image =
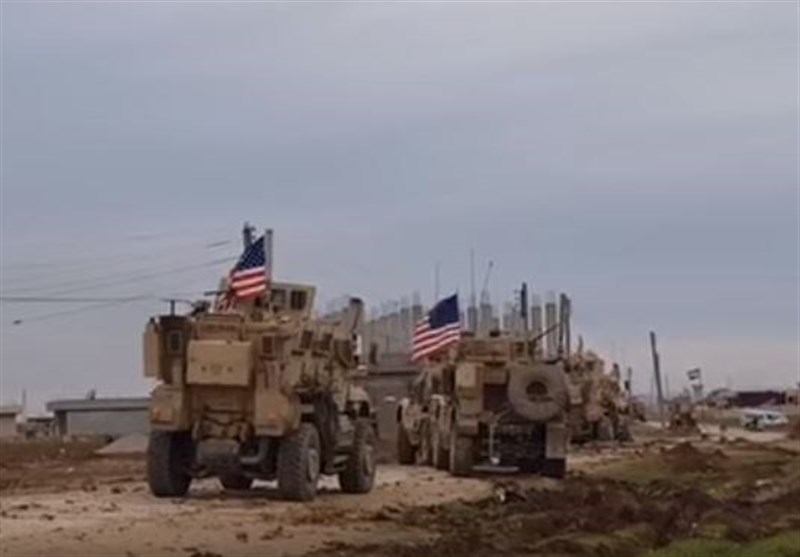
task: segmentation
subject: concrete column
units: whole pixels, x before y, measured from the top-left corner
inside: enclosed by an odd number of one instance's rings
[[[555,326],[558,318],[557,305],[554,295],[549,295],[545,304],[545,328],[549,331],[546,336],[545,351],[546,358],[551,359],[556,357],[557,352],[558,332]]]

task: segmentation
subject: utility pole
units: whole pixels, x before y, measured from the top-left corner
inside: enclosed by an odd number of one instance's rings
[[[474,249],[470,249],[470,284],[471,286],[470,301],[469,307],[467,311],[468,330],[474,334],[477,332],[477,302],[475,286],[475,270]]]
[[[654,372],[654,378],[658,403],[659,417],[662,427],[665,427],[664,418],[664,399],[661,379],[660,360],[660,356],[657,350],[656,332],[650,331],[650,341]]]

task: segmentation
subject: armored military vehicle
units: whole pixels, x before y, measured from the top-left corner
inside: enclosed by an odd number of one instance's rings
[[[266,294],[219,312],[206,308],[185,315],[167,314],[149,320],[144,335],[145,375],[158,381],[151,398],[150,415],[152,429],[146,468],[152,494],[165,497],[185,496],[193,478],[217,476],[226,489],[248,489],[255,479],[275,480],[284,499],[305,501],[314,499],[320,474],[337,475],[343,492],[362,493],[372,490],[375,473],[375,413],[366,392],[359,384],[364,368],[359,361],[357,333],[362,314],[362,301],[352,298],[347,308],[329,319],[316,319],[312,314],[315,291],[313,286],[274,282]]]
[[[518,472],[537,472],[550,477],[563,477],[565,473],[568,432],[566,420],[570,403],[564,368],[565,355],[568,351],[568,342],[547,354],[541,349],[537,338],[493,331],[487,338],[464,334],[457,344],[446,353],[425,363],[410,396],[401,400],[398,409],[398,461],[408,464],[431,464],[459,476],[477,472],[509,473]],[[568,340],[568,311],[563,311],[562,320],[548,327],[547,334]],[[568,308],[568,299],[564,298],[564,309]]]
[[[570,356],[567,368],[568,386],[573,401],[569,418],[570,438],[574,443],[584,443],[590,441],[631,441],[630,424],[636,417],[636,407],[631,398],[629,380],[623,389],[618,365],[614,364],[610,373],[605,371],[605,362],[595,352],[579,350]]]

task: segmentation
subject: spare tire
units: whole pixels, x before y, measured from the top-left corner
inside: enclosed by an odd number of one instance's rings
[[[568,407],[569,395],[563,370],[559,364],[537,364],[530,366],[513,366],[509,369],[507,391],[509,402],[516,413],[529,420],[539,422],[546,422],[560,416]]]

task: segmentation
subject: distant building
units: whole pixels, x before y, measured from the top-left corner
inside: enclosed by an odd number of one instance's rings
[[[735,407],[741,407],[776,406],[786,404],[786,392],[782,391],[764,390],[752,391],[736,391]]]
[[[116,437],[133,433],[147,433],[149,429],[149,397],[140,398],[107,398],[56,400],[46,403],[47,410],[54,413],[55,430],[57,435],[103,435]]]
[[[705,398],[706,403],[711,407],[724,408],[729,408],[735,405],[737,395],[735,391],[725,388],[712,390]]]
[[[4,405],[0,407],[0,438],[16,437],[18,435],[17,422],[17,416],[22,412],[22,407],[18,405]]]

